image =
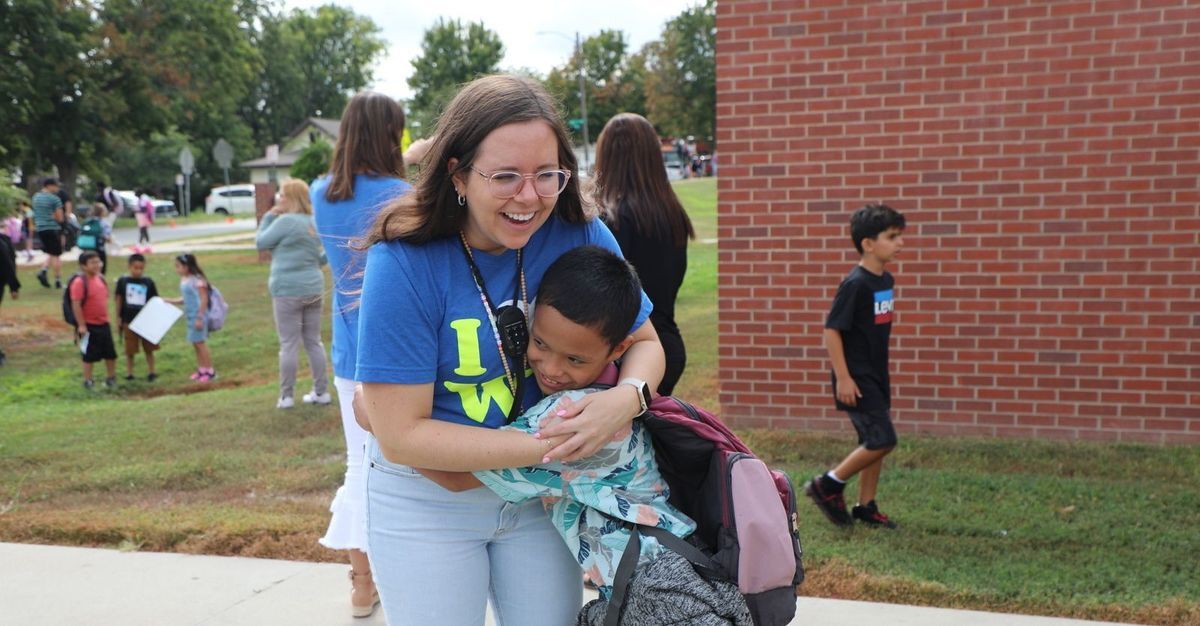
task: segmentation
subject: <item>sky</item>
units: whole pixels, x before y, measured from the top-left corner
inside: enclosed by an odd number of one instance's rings
[[[483,21],[485,26],[498,34],[506,50],[500,69],[531,68],[544,75],[553,67],[563,65],[572,53],[576,30],[583,40],[605,28],[625,32],[629,52],[637,51],[647,42],[659,39],[665,22],[703,0],[594,0],[586,1],[508,0],[284,0],[284,7],[306,10],[329,3],[347,7],[372,19],[382,29],[381,36],[387,43],[386,55],[374,68],[374,85],[370,88],[396,98],[410,98],[413,94],[406,81],[412,72],[411,60],[420,54],[423,34],[441,17],[469,22]],[[558,34],[537,34],[544,31]]]

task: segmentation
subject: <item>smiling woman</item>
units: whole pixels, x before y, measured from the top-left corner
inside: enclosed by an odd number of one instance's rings
[[[538,500],[509,505],[464,472],[531,465],[548,458],[574,460],[591,455],[641,411],[637,389],[628,385],[592,394],[565,410],[566,420],[534,435],[497,429],[542,398],[538,385],[528,377],[526,314],[547,267],[567,250],[594,243],[620,254],[612,233],[586,210],[577,184],[575,159],[558,113],[546,91],[537,82],[510,76],[489,76],[466,85],[444,111],[412,192],[383,209],[370,232],[361,303],[356,378],[364,383],[363,396],[373,436],[368,442],[368,538],[375,575],[389,624],[482,624],[489,593],[498,614],[515,624],[555,626],[572,622],[582,603],[578,569]],[[621,375],[657,384],[663,373],[663,352],[648,318],[650,302],[643,294]]]

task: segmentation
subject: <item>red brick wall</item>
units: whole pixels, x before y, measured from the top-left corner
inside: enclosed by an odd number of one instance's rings
[[[738,425],[823,430],[849,429],[844,416],[833,409],[821,329],[839,279],[858,261],[846,227],[850,212],[867,201],[885,201],[906,214],[909,226],[902,258],[891,270],[897,278],[897,311],[892,342],[893,414],[902,432],[1200,443],[1200,3],[1196,0],[807,0],[783,1],[721,0],[717,6],[717,146],[719,158],[719,306],[721,401],[725,416]]]

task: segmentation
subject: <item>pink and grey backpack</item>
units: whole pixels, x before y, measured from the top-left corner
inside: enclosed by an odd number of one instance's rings
[[[796,522],[795,493],[785,473],[769,469],[746,445],[715,416],[675,397],[655,397],[647,412],[639,418],[651,436],[658,466],[670,489],[670,503],[697,522],[697,531],[685,541],[661,529],[638,525],[639,534],[655,537],[661,544],[687,558],[702,576],[735,582],[746,601],[756,626],[785,626],[795,617],[797,587],[804,579],[802,552]],[[624,592],[636,563],[628,547],[617,571],[609,613],[619,614]],[[630,546],[637,551],[636,532]]]

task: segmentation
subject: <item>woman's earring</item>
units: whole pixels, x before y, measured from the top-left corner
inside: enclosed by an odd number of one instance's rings
[[[457,198],[457,202],[460,207],[465,206],[466,202],[466,200],[464,196],[456,190]]]

